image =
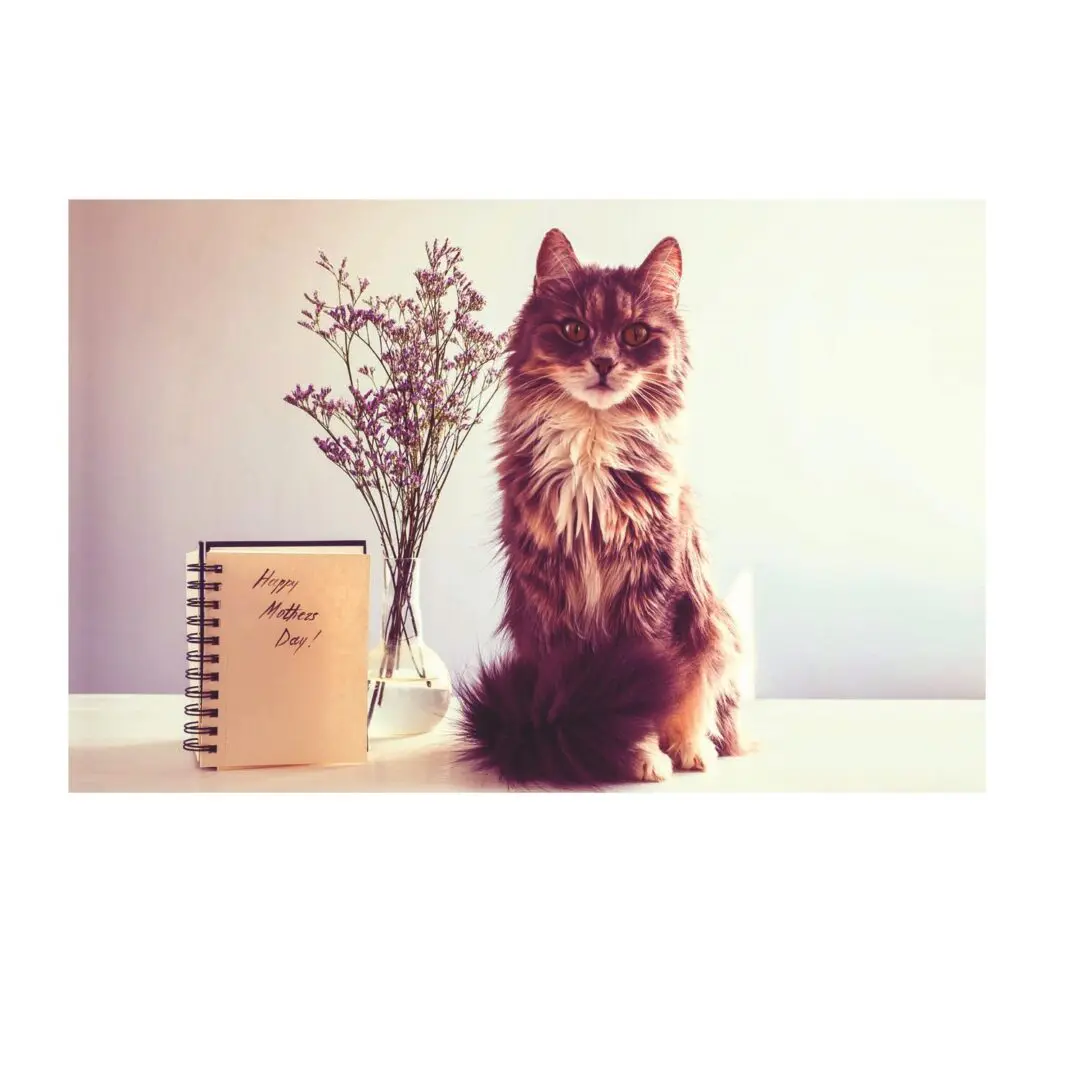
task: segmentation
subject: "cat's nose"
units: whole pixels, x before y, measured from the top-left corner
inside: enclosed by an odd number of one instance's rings
[[[601,377],[606,377],[616,364],[612,358],[604,356],[592,358],[591,363]]]

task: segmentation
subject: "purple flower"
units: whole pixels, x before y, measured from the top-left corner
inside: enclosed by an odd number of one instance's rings
[[[501,383],[501,360],[509,335],[491,333],[473,317],[487,302],[461,269],[462,251],[447,240],[425,244],[427,264],[416,271],[414,295],[369,296],[369,280],[350,277],[344,257],[336,267],[321,250],[316,265],[331,276],[336,302],[327,302],[315,291],[305,294],[299,325],[328,343],[344,364],[349,384],[343,396],[334,396],[331,387],[298,386],[283,399],[309,415],[322,430],[314,439],[322,454],[347,475],[370,507],[387,551],[418,553],[442,487],[466,436],[478,423]]]

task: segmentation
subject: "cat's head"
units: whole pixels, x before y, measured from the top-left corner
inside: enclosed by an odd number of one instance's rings
[[[676,309],[682,270],[681,250],[675,238],[662,239],[639,266],[610,268],[581,264],[565,234],[554,228],[545,235],[538,255],[533,289],[516,322],[509,354],[511,381],[532,387],[554,388],[596,410],[636,407],[653,414],[669,413],[676,407],[687,361],[684,327]]]

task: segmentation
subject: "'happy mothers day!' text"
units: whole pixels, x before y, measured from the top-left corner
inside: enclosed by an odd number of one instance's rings
[[[279,619],[285,622],[301,622],[310,623],[316,621],[320,612],[303,610],[297,601],[285,606],[280,600],[275,599],[260,613],[259,618]],[[275,576],[273,569],[267,568],[251,588],[267,588],[273,596],[285,592],[291,593],[300,583],[296,580]],[[322,632],[318,629],[309,642],[307,635],[293,634],[290,628],[285,628],[275,642],[275,648],[284,646],[291,648],[294,654],[306,645],[310,647]]]

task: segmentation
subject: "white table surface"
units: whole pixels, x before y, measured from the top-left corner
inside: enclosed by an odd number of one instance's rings
[[[754,700],[744,705],[744,729],[757,748],[744,757],[716,761],[706,773],[679,773],[666,783],[617,785],[613,790],[647,794],[690,792],[979,792],[985,790],[985,704],[983,700],[915,701]],[[452,743],[454,719],[450,716],[426,736],[371,741],[370,760],[364,765],[212,771],[198,768],[182,746],[183,695],[71,695],[69,715],[69,791],[81,792],[470,791],[507,792],[504,783],[455,764]]]

